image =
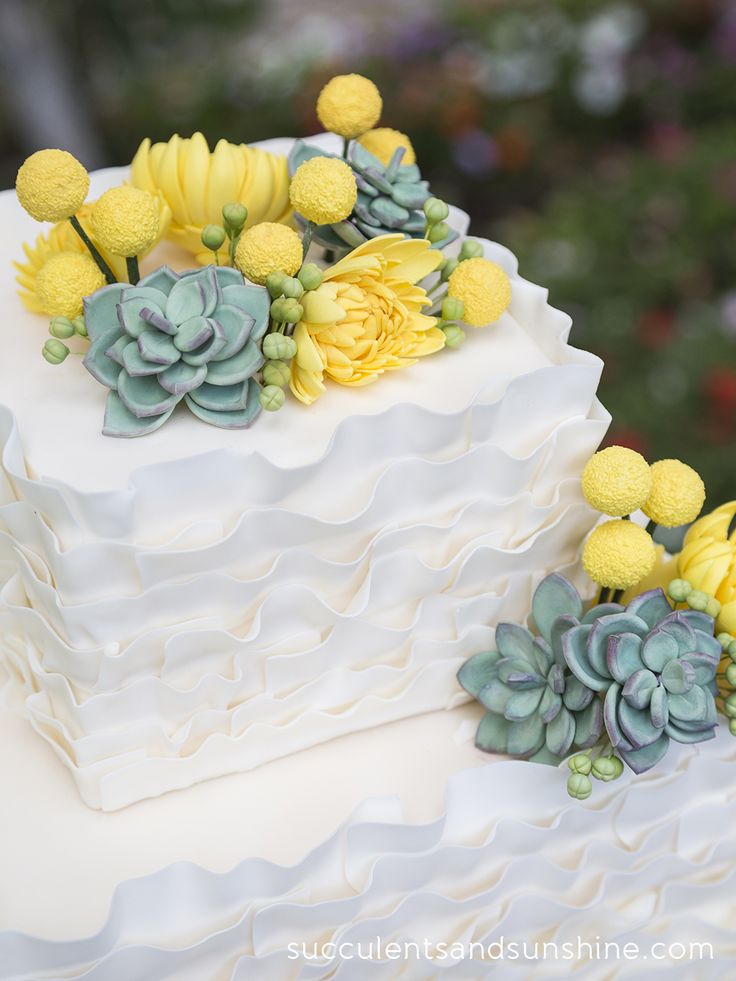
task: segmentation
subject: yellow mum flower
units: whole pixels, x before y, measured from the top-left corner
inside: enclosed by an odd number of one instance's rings
[[[36,284],[37,293],[44,310],[51,316],[64,316],[70,319],[80,315],[83,310],[83,299],[105,285],[105,278],[95,262],[88,253],[70,252],[62,252],[50,257],[37,275]]]
[[[352,139],[360,136],[374,127],[380,118],[382,107],[382,100],[379,90],[372,81],[358,74],[334,76],[323,88],[318,97],[316,109],[318,118],[326,130],[333,132],[347,139]]]
[[[616,589],[626,589],[636,584],[652,572],[657,556],[655,545],[649,533],[631,521],[612,520],[599,525],[591,534],[584,547],[582,560],[584,569],[593,581],[604,587]]]
[[[235,257],[236,265],[247,279],[259,285],[264,285],[269,274],[273,272],[283,272],[292,277],[302,265],[303,252],[301,239],[294,230],[284,225],[264,222],[249,229],[243,233],[238,242]]]
[[[220,139],[212,153],[204,136],[196,132],[189,140],[174,135],[167,143],[152,143],[148,138],[142,142],[131,165],[131,181],[134,186],[150,192],[160,191],[171,209],[172,219],[168,237],[196,257],[198,262],[207,265],[213,257],[202,245],[201,232],[207,224],[222,224],[222,207],[234,201],[245,204],[248,209],[246,229],[263,222],[290,223],[292,214],[289,198],[289,179],[286,159],[257,148],[232,144]]]
[[[23,208],[37,221],[58,222],[75,214],[84,202],[89,190],[90,179],[86,170],[72,154],[58,149],[39,150],[27,158],[18,171],[16,181],[16,193]]]
[[[50,257],[61,252],[74,252],[89,255],[88,250],[68,221],[64,220],[55,225],[46,233],[37,237],[34,244],[23,244],[25,261],[13,263],[17,271],[16,279],[19,287],[18,293],[25,307],[32,312],[53,315],[44,306],[38,294],[36,282],[38,274]],[[127,278],[125,259],[107,252],[99,243],[95,243],[103,257],[120,282]],[[170,221],[171,213],[162,196],[158,193],[156,200],[159,218],[159,234],[164,233]],[[89,237],[94,238],[89,219],[92,205],[86,203],[77,213],[77,217]]]
[[[93,206],[90,217],[94,238],[107,251],[119,256],[128,257],[137,256],[147,251],[159,237],[159,213],[154,197],[149,193],[127,185],[108,189]]]
[[[736,511],[736,500],[723,505],[696,521],[688,531],[685,537],[683,548],[678,558],[678,576],[689,581],[694,588],[715,597],[721,604],[721,610],[717,620],[717,631],[727,632],[736,635],[736,529],[729,537],[728,530]]]
[[[652,486],[652,478],[650,468],[643,456],[633,450],[619,446],[611,446],[593,455],[584,469],[582,476],[582,487],[585,498],[592,507],[607,515],[618,517],[630,514],[642,508],[648,497]]]
[[[359,137],[358,142],[377,158],[385,165],[389,163],[396,149],[400,147],[404,148],[406,152],[402,158],[402,165],[409,165],[417,163],[414,149],[408,136],[400,131],[387,127],[381,127],[369,130]]]
[[[695,470],[678,460],[669,459],[656,462],[651,466],[652,486],[650,494],[643,508],[645,514],[656,523],[665,527],[677,527],[693,521],[700,514],[705,500],[705,486],[700,476]]]
[[[439,351],[444,346],[444,334],[437,326],[437,319],[421,312],[430,302],[424,289],[416,284],[437,268],[443,257],[424,240],[410,240],[396,234],[379,237],[363,244],[327,270],[319,288],[305,293],[301,300],[305,315],[294,331],[297,353],[291,364],[291,388],[296,398],[309,405],[325,391],[324,376],[344,385],[365,385],[374,381],[384,372],[414,364],[418,358]]]
[[[357,199],[357,187],[352,168],[342,160],[333,157],[317,156],[302,163],[295,172],[290,185],[290,199],[294,209],[306,219],[318,225],[327,225],[342,221],[350,215]]]
[[[476,257],[461,261],[448,280],[448,296],[461,300],[464,305],[463,322],[475,327],[484,326],[494,323],[508,307],[511,297],[510,283],[507,275],[499,265],[481,257]]]

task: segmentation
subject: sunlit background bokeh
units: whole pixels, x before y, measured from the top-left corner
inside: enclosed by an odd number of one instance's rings
[[[0,116],[2,185],[11,187],[18,164],[29,151],[47,145],[70,148],[89,168],[127,162],[144,136],[160,139],[201,129],[212,143],[222,136],[238,142],[318,130],[313,106],[320,87],[332,74],[354,70],[374,78],[384,94],[384,124],[409,132],[434,192],[472,213],[474,232],[501,241],[518,254],[523,275],[549,286],[552,301],[574,316],[573,342],[600,354],[607,363],[600,395],[615,418],[609,440],[641,449],[650,459],[678,456],[702,471],[713,505],[736,494],[736,4],[725,0],[370,0],[5,0],[0,5]]]

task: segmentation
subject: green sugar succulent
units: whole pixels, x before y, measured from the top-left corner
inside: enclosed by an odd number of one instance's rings
[[[210,266],[180,275],[163,266],[133,286],[112,283],[85,299],[85,324],[91,343],[83,364],[98,381],[109,389],[103,431],[109,436],[134,437],[157,430],[170,416],[182,400],[194,415],[205,422],[224,428],[246,428],[260,413],[260,386],[254,377],[265,362],[259,343],[269,327],[270,298],[265,288],[246,284],[240,272],[231,268]]]

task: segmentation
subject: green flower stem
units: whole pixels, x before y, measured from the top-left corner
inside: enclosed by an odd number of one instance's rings
[[[133,285],[135,285],[139,282],[140,276],[138,260],[136,256],[126,257],[126,265],[129,282]]]
[[[350,143],[350,141],[347,137],[343,137],[343,149],[342,154],[343,158],[347,160]]]
[[[72,215],[69,219],[72,226],[89,251],[93,259],[104,276],[108,284],[113,284],[117,282],[116,276],[106,262],[84,230],[76,216]]]
[[[314,222],[308,221],[302,240],[303,257],[306,258],[311,243],[313,231],[315,227]]]
[[[620,603],[624,594],[624,590],[618,589],[613,593],[612,600],[613,603]]]
[[[601,587],[598,599],[598,604],[602,604],[608,602],[610,594],[610,590],[606,587]]]
[[[653,536],[655,531],[657,527],[657,523],[652,519],[650,519],[647,524],[645,529],[649,534]]]
[[[229,261],[230,266],[235,267],[235,253],[242,231],[235,235],[228,234],[230,241],[228,253]]]

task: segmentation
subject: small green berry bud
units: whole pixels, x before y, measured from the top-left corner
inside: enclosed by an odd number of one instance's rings
[[[285,318],[284,314],[285,312],[285,298],[279,297],[271,302],[270,312],[272,319],[277,322],[280,323],[284,322]]]
[[[732,736],[736,736],[736,719],[729,719],[729,731]]]
[[[302,296],[304,292],[304,287],[298,278],[289,277],[285,277],[282,284],[282,290],[285,297],[299,300]]]
[[[592,784],[588,776],[578,773],[572,773],[568,779],[567,784],[567,791],[570,797],[580,800],[584,800],[591,796],[592,790]]]
[[[49,333],[54,337],[62,339],[67,339],[71,337],[75,334],[75,330],[74,325],[69,318],[61,316],[56,316],[51,319],[49,326]]]
[[[266,286],[270,295],[273,299],[277,299],[283,295],[283,281],[288,278],[283,272],[277,271],[268,274],[266,281]]]
[[[432,243],[437,243],[442,241],[449,235],[451,230],[449,225],[444,222],[440,222],[440,223],[432,225],[427,232],[427,238]]]
[[[60,340],[53,338],[49,338],[45,343],[42,350],[43,357],[52,365],[57,365],[62,363],[70,353],[69,348]]]
[[[736,663],[736,638],[729,644],[727,651],[728,656]]]
[[[736,718],[736,692],[727,697],[724,704],[725,714],[730,718]]]
[[[274,360],[289,361],[294,357],[297,351],[297,346],[295,341],[291,338],[276,332],[266,334],[263,343],[262,348],[263,356],[270,360]]]
[[[435,197],[429,197],[424,204],[424,213],[427,219],[430,224],[435,224],[444,222],[449,215],[449,207],[445,202]]]
[[[716,619],[719,615],[721,611],[721,603],[716,598],[711,596],[708,600],[705,611],[708,615]]]
[[[76,334],[83,337],[87,337],[88,335],[85,320],[83,315],[80,315],[75,318],[72,321]]]
[[[461,346],[465,339],[465,333],[462,328],[455,324],[448,324],[442,328],[445,335],[445,346],[450,349],[455,349]]]
[[[290,371],[289,367],[285,362],[278,360],[267,361],[263,369],[263,380],[266,385],[284,388],[289,383],[290,375]]]
[[[726,632],[723,632],[718,634],[716,638],[720,644],[724,652],[727,652],[730,645],[734,638],[733,639],[732,635]]]
[[[709,596],[702,591],[692,589],[688,595],[686,601],[689,607],[694,610],[700,612],[705,612],[707,608],[709,600]]]
[[[451,321],[461,320],[464,313],[464,302],[460,299],[448,296],[443,301],[441,309],[441,315],[444,320]]]
[[[274,385],[268,385],[261,390],[259,396],[259,400],[262,408],[266,411],[278,411],[285,404],[285,394],[282,388]]]
[[[306,263],[302,267],[297,275],[299,280],[306,291],[317,289],[321,284],[323,280],[323,273],[319,266],[314,263]]]
[[[692,592],[693,587],[687,580],[681,579],[675,579],[670,582],[668,589],[669,595],[673,601],[677,603],[681,602],[685,602],[688,596]]]
[[[441,267],[441,281],[446,282],[458,266],[460,261],[456,258],[450,258],[445,260]]]
[[[201,240],[205,248],[213,252],[217,252],[224,244],[226,237],[225,229],[221,225],[209,224],[203,228],[201,235]]]
[[[586,776],[590,774],[592,766],[592,763],[590,757],[584,754],[578,754],[568,758],[568,768],[574,773],[581,774]]]
[[[459,255],[461,261],[471,258],[482,257],[483,255],[483,247],[479,241],[469,238],[463,241]]]
[[[731,663],[726,667],[725,676],[728,683],[732,688],[736,688],[736,663]]]
[[[227,203],[223,208],[222,213],[225,227],[231,235],[236,235],[241,232],[248,216],[248,210],[246,206],[239,202]]]
[[[283,301],[283,319],[285,323],[296,324],[301,320],[303,315],[303,307],[294,298],[288,298]]]
[[[614,756],[603,756],[596,759],[592,765],[592,774],[594,778],[604,782],[609,782],[618,779],[623,772],[623,764],[619,758]]]

